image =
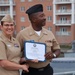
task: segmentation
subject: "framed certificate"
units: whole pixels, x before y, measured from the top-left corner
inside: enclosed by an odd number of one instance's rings
[[[40,43],[36,42],[25,41],[24,46],[24,52],[25,58],[29,60],[34,59],[38,59],[40,61],[45,61],[45,57],[44,56],[46,52],[46,45],[44,43]]]

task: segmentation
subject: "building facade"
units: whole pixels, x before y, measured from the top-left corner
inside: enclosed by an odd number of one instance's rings
[[[42,5],[43,3],[44,8],[44,12],[46,16],[47,21],[46,24],[45,28],[47,28],[47,29],[52,31],[56,37],[59,43],[62,44],[67,43],[71,43],[75,38],[75,12],[74,14],[75,8],[75,0],[0,0],[0,21],[5,14],[10,14],[15,21],[15,28],[16,26],[15,30],[15,34],[16,34],[21,30],[25,28],[31,24],[28,18],[28,16],[25,12],[27,9],[33,5],[41,3]]]
[[[75,9],[75,0],[54,0],[53,3],[53,13],[54,11],[53,16],[53,23],[55,26],[55,31],[56,33],[55,32],[57,39],[58,39],[60,43],[71,43],[75,38],[75,11],[74,13]]]

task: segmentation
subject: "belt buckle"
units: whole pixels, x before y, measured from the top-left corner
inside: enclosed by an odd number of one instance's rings
[[[45,68],[41,68],[37,70],[42,71],[45,70],[43,69]]]

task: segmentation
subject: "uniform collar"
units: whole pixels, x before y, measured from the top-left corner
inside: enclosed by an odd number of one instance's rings
[[[31,36],[35,34],[35,32],[33,28],[31,27],[33,26],[29,26],[29,35]],[[47,32],[47,31],[44,30],[46,29],[42,28],[41,32],[45,35],[49,34]]]
[[[30,27],[29,25],[29,34],[30,36],[35,34],[34,30],[31,25]]]
[[[8,39],[4,34],[5,33],[1,33],[1,38],[6,41],[7,41],[7,40],[11,42],[15,39],[11,36],[11,40]]]

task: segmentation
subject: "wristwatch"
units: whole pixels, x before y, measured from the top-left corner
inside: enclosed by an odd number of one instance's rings
[[[53,53],[54,58],[56,58],[57,57],[55,53]]]

